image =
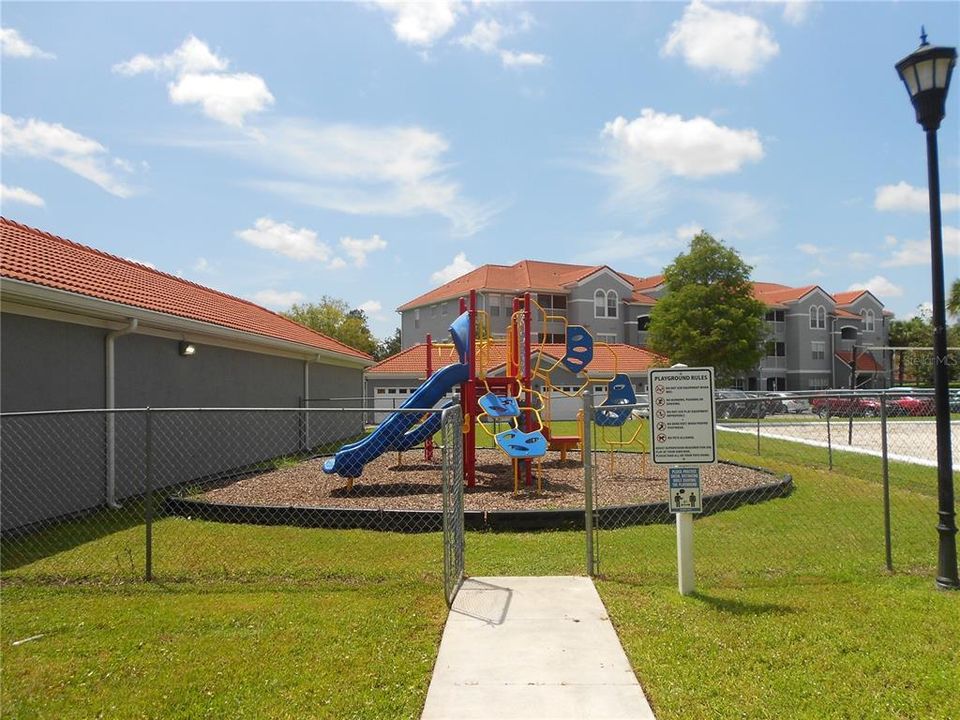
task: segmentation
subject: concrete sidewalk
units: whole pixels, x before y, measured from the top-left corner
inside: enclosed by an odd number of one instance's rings
[[[423,720],[514,719],[654,719],[654,715],[633,672],[592,581],[585,577],[479,577],[465,581],[457,596],[446,625],[422,716]]]

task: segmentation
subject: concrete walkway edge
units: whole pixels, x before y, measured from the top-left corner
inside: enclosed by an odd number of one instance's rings
[[[464,581],[447,620],[422,716],[423,720],[531,720],[538,718],[554,720],[589,720],[654,719],[654,715],[625,654],[591,578],[584,577],[476,577]]]

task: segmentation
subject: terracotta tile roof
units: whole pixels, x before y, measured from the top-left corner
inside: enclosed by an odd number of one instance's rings
[[[178,317],[211,324],[263,337],[295,343],[356,358],[370,360],[369,355],[309,329],[273,312],[252,303],[147,267],[0,217],[0,238],[3,242],[0,257],[0,273],[3,277]]]
[[[858,290],[849,291],[832,294],[837,305],[848,305],[852,303],[867,291],[863,289]]]
[[[664,275],[660,274],[647,277],[648,278],[631,278],[635,289],[639,291],[651,290],[663,284],[665,281]]]
[[[881,372],[885,369],[878,364],[876,360],[871,353],[858,353],[857,358],[857,370],[867,372]],[[836,351],[835,355],[838,359],[849,367],[852,357],[852,351]]]
[[[754,297],[758,300],[768,305],[773,304],[786,303],[798,300],[820,286],[814,285],[810,285],[799,287],[791,287],[773,283],[754,283]]]
[[[631,303],[646,305],[653,305],[657,303],[657,299],[635,290],[630,299]]]
[[[566,292],[569,286],[605,268],[636,288],[636,282],[647,282],[619,272],[605,265],[578,265],[528,260],[522,260],[511,266],[495,265],[488,264],[475,269],[400,306],[397,310],[401,311],[442,301],[466,296],[470,290],[518,293],[529,291]],[[644,285],[650,289],[660,283]]]
[[[855,313],[840,309],[835,309],[835,315],[839,318],[853,319],[860,320],[861,316]]]
[[[644,372],[660,363],[665,363],[666,359],[645,349],[624,344],[602,345],[597,344],[593,361],[588,367],[590,373],[613,373],[615,366],[618,371],[633,374]],[[426,364],[426,345],[422,343],[406,349],[395,355],[380,362],[366,370],[367,375],[388,374],[408,374],[417,378],[425,378]],[[501,342],[491,343],[487,366],[487,372],[493,372],[506,364],[506,344]],[[433,370],[458,361],[458,356],[451,347],[433,347]],[[560,344],[544,344],[543,353],[554,361],[563,357],[566,347]]]

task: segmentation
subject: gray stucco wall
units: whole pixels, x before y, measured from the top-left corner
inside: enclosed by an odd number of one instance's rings
[[[200,344],[194,357],[180,357],[176,340],[133,334],[115,339],[117,408],[170,407],[299,407],[303,392],[305,361]],[[3,482],[0,486],[0,529],[7,529],[99,506],[105,502],[108,421],[105,413],[70,414],[4,417],[0,443],[3,462]],[[320,412],[315,413],[211,410],[202,412],[156,411],[153,415],[155,488],[206,477],[329,442],[335,442],[362,432],[362,413]],[[2,399],[4,412],[104,407],[104,340],[107,330],[4,313],[2,320]],[[119,501],[145,491],[145,414],[141,412],[113,412],[116,443],[116,496]],[[310,363],[309,394],[362,393],[361,369]]]
[[[624,300],[629,298],[633,290],[610,274],[602,273],[582,285],[572,290],[568,303],[568,318],[571,323],[585,326],[597,342],[600,334],[616,336],[616,342],[624,342]],[[595,318],[594,299],[597,290],[616,291],[618,299],[618,310],[616,318]]]
[[[104,340],[107,330],[4,313],[0,321],[0,410],[7,412],[81,408],[101,408],[105,402],[104,379]]]

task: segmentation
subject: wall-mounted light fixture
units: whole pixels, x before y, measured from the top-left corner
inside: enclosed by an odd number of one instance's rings
[[[196,346],[193,344],[182,340],[179,344],[179,355],[187,357],[192,356],[196,354]]]

